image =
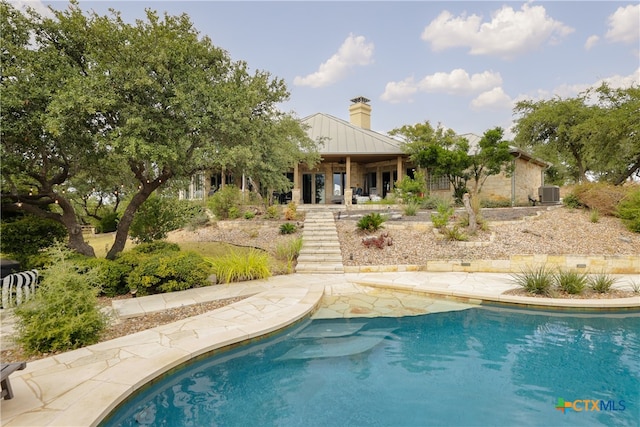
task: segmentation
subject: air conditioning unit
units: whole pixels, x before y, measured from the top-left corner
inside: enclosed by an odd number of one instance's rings
[[[543,203],[560,203],[560,193],[559,186],[540,186],[538,192],[539,196],[539,200]]]

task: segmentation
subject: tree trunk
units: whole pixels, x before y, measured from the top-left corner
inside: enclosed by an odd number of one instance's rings
[[[73,250],[83,255],[90,257],[95,257],[95,252],[92,246],[89,245],[84,239],[82,232],[82,227],[76,223],[73,227],[67,227],[69,232],[69,238],[68,247]]]
[[[85,241],[82,232],[82,228],[78,223],[76,216],[75,211],[69,201],[65,198],[53,195],[52,197],[57,199],[59,205],[62,209],[63,213],[60,220],[67,229],[69,236],[69,241],[67,246],[71,249],[83,255],[90,257],[95,257],[95,253],[94,248]]]
[[[467,211],[469,219],[469,224],[468,228],[470,233],[476,233],[477,223],[476,214],[471,205],[470,200],[470,196],[468,192],[463,195],[463,203],[466,211]]]
[[[132,199],[128,205],[118,223],[115,240],[112,246],[105,257],[110,260],[114,260],[118,254],[124,250],[128,236],[128,232],[134,217],[136,211],[148,198],[154,189],[152,189],[143,187]]]

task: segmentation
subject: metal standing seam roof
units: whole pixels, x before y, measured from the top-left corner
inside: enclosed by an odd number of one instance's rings
[[[320,138],[324,138],[324,144],[319,147],[319,153],[326,155],[332,155],[336,154],[345,155],[355,155],[359,154],[368,155],[403,155],[404,153],[400,147],[400,142],[390,137],[371,130],[363,129],[344,120],[322,113],[317,113],[301,119],[301,123],[308,125],[307,134],[314,141]]]
[[[315,141],[322,137],[324,143],[319,148],[320,155],[406,155],[400,147],[401,142],[390,137],[352,124],[346,121],[324,113],[316,113],[302,119],[301,123],[309,126],[307,133],[310,138]],[[543,167],[547,167],[551,164],[535,157],[516,147],[510,146],[510,152],[514,155],[537,164]],[[459,135],[468,140],[471,147],[478,147],[481,137],[472,133]]]

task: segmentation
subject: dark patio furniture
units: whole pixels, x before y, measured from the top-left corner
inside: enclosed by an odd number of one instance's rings
[[[12,399],[14,396],[9,377],[12,373],[18,370],[22,370],[26,368],[26,362],[19,362],[17,363],[3,363],[1,371],[1,396],[6,400]]]

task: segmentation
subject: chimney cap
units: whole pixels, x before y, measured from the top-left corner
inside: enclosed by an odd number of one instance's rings
[[[356,103],[364,103],[366,104],[370,102],[370,100],[362,96],[361,96],[351,99],[351,102]]]

